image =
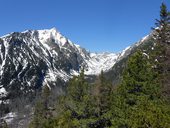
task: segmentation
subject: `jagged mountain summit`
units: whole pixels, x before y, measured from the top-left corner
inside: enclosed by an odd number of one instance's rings
[[[10,34],[4,36],[0,38],[0,88],[1,96],[3,96],[13,89],[21,90],[26,93],[40,87],[44,84],[47,84],[49,87],[56,84],[57,81],[66,81],[70,79],[74,75],[78,75],[82,67],[85,69],[85,75],[98,75],[102,70],[107,71],[112,68],[118,59],[120,54],[108,53],[91,53],[77,45],[73,43],[54,28],[51,29],[41,30],[29,30],[22,32],[14,32]],[[15,94],[17,92],[11,92]]]

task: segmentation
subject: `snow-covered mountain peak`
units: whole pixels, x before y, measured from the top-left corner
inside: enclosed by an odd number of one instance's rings
[[[74,75],[79,74],[81,68],[84,67],[86,75],[97,75],[102,71],[100,70],[107,71],[112,67],[116,61],[118,55],[113,53],[91,53],[82,48],[78,45],[73,43],[59,32],[55,27],[51,29],[37,30],[27,30],[23,32],[14,32],[3,37],[0,41],[0,66],[1,72],[0,76],[0,85],[7,86],[11,86],[18,82],[23,86],[40,86],[43,82],[43,84],[47,84],[50,82],[56,82],[57,78],[63,81],[66,81]],[[14,74],[5,82],[1,81],[6,78],[10,74]],[[37,85],[36,81],[42,81]],[[13,66],[10,68],[11,64]]]
[[[116,63],[123,58],[130,54],[131,50],[134,46],[138,46],[136,45],[128,47],[121,52],[117,54],[108,52],[98,53],[91,53],[85,49],[78,45],[73,43],[67,38],[60,33],[55,27],[51,29],[37,30],[29,30],[22,32],[14,32],[5,36],[1,37],[0,44],[0,82],[1,90],[0,95],[5,90],[8,94],[9,91],[7,87],[12,87],[16,85],[21,86],[21,90],[29,91],[27,90],[28,86],[30,91],[45,84],[49,86],[55,85],[59,80],[65,82],[69,80],[73,75],[78,75],[81,69],[84,68],[86,75],[99,75],[102,69],[105,72],[109,71],[114,65]],[[147,37],[140,41],[142,42],[148,39]]]
[[[37,29],[38,33],[39,39],[42,43],[49,42],[49,40],[53,40],[57,43],[62,47],[63,46],[67,43],[68,43],[68,39],[65,37],[58,31],[57,30],[56,28],[51,28],[53,29],[38,30]]]

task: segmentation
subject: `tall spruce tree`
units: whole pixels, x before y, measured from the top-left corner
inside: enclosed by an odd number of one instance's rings
[[[141,52],[139,51],[129,58],[128,62],[127,67],[124,72],[121,85],[118,88],[113,101],[113,110],[112,108],[113,117],[112,124],[116,127],[128,127],[132,128],[141,127],[145,128],[149,127],[160,128],[166,128],[170,127],[170,115],[167,113],[169,112],[168,107],[161,98],[160,95],[160,89],[159,84],[156,83],[155,78],[157,77],[157,73],[154,72],[148,58]]]
[[[160,17],[159,21],[158,19],[156,19],[156,23],[155,24],[157,28],[155,30],[156,34],[155,32],[154,37],[155,38],[158,44],[162,45],[169,44],[170,42],[170,18],[169,11],[168,13],[167,7],[163,2],[162,5],[160,7]]]
[[[169,50],[170,40],[170,16],[166,6],[163,2],[160,8],[160,20],[156,19],[156,24],[155,22],[156,28],[154,30],[153,36],[155,44],[155,48],[154,50],[155,54],[154,58],[158,64],[157,65],[158,68],[160,73],[165,72],[165,68],[162,68],[166,65],[162,66],[162,63],[166,61],[168,58],[166,57],[167,53],[170,49]],[[151,54],[153,54],[152,52]]]
[[[170,102],[170,14],[167,9],[166,5],[163,2],[160,8],[160,17],[159,21],[157,18],[156,23],[155,22],[157,28],[155,30],[153,36],[155,42],[155,46],[153,51],[151,53],[152,59],[153,57],[153,62],[155,66],[155,71],[157,71],[158,72],[160,76],[158,80],[162,86],[162,91],[164,96],[165,95],[169,100]]]

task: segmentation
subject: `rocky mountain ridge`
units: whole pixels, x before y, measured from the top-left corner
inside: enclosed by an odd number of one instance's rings
[[[0,38],[0,92],[1,97],[5,95],[12,90],[20,90],[26,93],[29,91],[33,91],[38,88],[45,84],[46,84],[50,87],[57,84],[56,82],[59,81],[65,82],[70,79],[74,75],[78,75],[81,69],[84,68],[86,75],[97,75],[102,71],[100,70],[106,71],[110,70],[116,62],[120,57],[120,54],[108,53],[91,53],[77,45],[73,43],[54,28],[50,29],[42,30],[29,30],[22,32],[14,32],[10,34],[4,36]],[[11,95],[17,95],[16,92],[12,92]]]
[[[128,47],[122,51],[118,53],[110,53],[106,52],[102,53],[90,53],[85,49],[74,43],[73,43],[54,28],[50,29],[40,30],[29,30],[22,32],[14,32],[10,34],[4,36],[0,38],[0,104],[2,108],[3,112],[0,113],[1,117],[0,119],[4,120],[13,127],[13,125],[24,121],[23,126],[28,123],[31,117],[32,107],[30,106],[35,106],[33,102],[40,93],[35,93],[41,91],[41,86],[46,85],[50,88],[52,88],[53,94],[58,95],[60,93],[65,89],[65,83],[74,75],[78,75],[81,69],[84,68],[86,76],[94,81],[95,77],[103,70],[105,74],[109,80],[113,81],[113,84],[120,80],[121,73],[123,70],[127,59],[129,55],[130,55],[139,48],[149,44],[151,34],[145,37],[133,45]],[[54,96],[50,98],[56,98]]]

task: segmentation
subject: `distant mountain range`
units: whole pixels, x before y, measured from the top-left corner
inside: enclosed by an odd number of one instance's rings
[[[17,88],[17,91],[21,90],[22,92],[26,93],[38,88],[45,84],[47,84],[49,87],[56,84],[57,80],[65,82],[69,80],[73,75],[78,75],[81,69],[81,68],[85,68],[85,75],[98,75],[102,70],[105,72],[111,69],[116,62],[123,56],[126,50],[122,52],[117,54],[113,53],[91,53],[77,45],[73,43],[54,28],[47,30],[29,30],[22,32],[14,32],[10,34],[4,36],[0,38],[0,95],[1,97],[11,93],[12,96],[11,90]]]
[[[128,57],[138,49],[142,49],[143,47],[147,47],[151,49],[152,45],[149,45],[152,43],[151,38],[151,34],[143,38],[139,41],[133,45],[128,47],[121,52],[117,53],[110,53],[106,52],[102,53],[90,53],[89,51],[74,43],[64,36],[54,28],[50,29],[40,30],[29,30],[22,32],[14,32],[4,36],[0,38],[0,104],[12,104],[16,102],[16,106],[20,101],[16,100],[12,100],[23,96],[27,97],[30,93],[31,99],[36,96],[31,94],[34,93],[38,90],[41,90],[42,85],[46,85],[50,88],[59,87],[64,87],[68,80],[75,75],[79,74],[82,68],[84,68],[86,77],[91,79],[92,82],[94,82],[96,76],[100,74],[101,70],[103,70],[107,78],[113,82],[113,84],[117,83],[120,79]]]

